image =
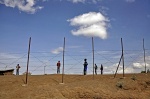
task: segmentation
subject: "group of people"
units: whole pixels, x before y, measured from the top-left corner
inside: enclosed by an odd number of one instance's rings
[[[84,62],[83,67],[84,65],[83,74],[86,75],[87,73],[87,65],[88,67],[87,59],[84,59]],[[59,60],[56,65],[57,65],[57,74],[60,74],[60,68],[61,64]],[[22,67],[18,64],[17,63],[16,70],[16,75],[19,75],[19,69]],[[98,67],[95,63],[95,73],[97,76],[97,71]],[[100,71],[101,69],[101,74],[103,74],[103,65],[101,63]]]
[[[57,63],[57,74],[60,74],[60,68],[61,64],[59,60]],[[19,75],[19,69],[22,67],[18,64],[17,63],[16,70],[16,75]]]
[[[87,59],[84,59],[84,62],[83,66],[84,66],[83,70],[83,74],[86,75],[87,73],[87,65],[88,67]],[[59,60],[57,63],[57,74],[60,74],[60,68],[61,64]],[[95,74],[97,75],[97,71],[98,67],[95,63],[95,68],[94,66],[95,70]],[[101,74],[103,74],[103,65],[101,63],[100,71],[101,69]]]
[[[84,59],[84,62],[83,67],[84,65],[83,74],[86,75],[87,73],[87,68],[88,62],[87,64],[87,59]],[[95,70],[95,74],[97,75],[97,71],[98,67],[95,63],[95,68],[94,66]],[[101,63],[100,71],[101,69],[101,74],[103,74],[103,65]]]
[[[97,71],[98,67],[95,63],[95,73],[97,76]],[[101,72],[101,76],[103,73],[103,67],[102,63],[100,68]]]

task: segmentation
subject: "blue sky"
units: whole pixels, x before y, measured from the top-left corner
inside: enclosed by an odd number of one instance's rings
[[[144,37],[145,42],[146,56],[147,66],[150,70],[150,48],[149,44],[150,30],[150,1],[148,0],[0,0],[0,65],[0,69],[4,69],[13,68],[19,63],[22,67],[20,70],[21,73],[25,72],[26,67],[28,44],[29,37],[32,37],[31,46],[30,66],[29,71],[33,74],[44,74],[44,67],[46,68],[45,73],[56,73],[56,64],[59,59],[62,63],[62,49],[64,36],[66,39],[65,68],[66,73],[82,73],[83,67],[83,63],[84,57],[88,59],[89,66],[88,72],[92,74],[92,46],[91,37],[94,37],[95,53],[95,61],[98,65],[103,64],[105,67],[105,73],[113,73],[115,70],[121,56],[121,46],[120,39],[123,38],[124,47],[126,72],[139,72],[144,69],[142,42]],[[121,67],[119,73],[122,69]]]

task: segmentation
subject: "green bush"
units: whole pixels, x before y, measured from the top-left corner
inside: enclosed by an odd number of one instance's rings
[[[141,73],[146,73],[146,71],[141,71]]]

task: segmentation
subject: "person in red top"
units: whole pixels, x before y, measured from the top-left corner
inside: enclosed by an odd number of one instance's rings
[[[19,69],[22,68],[18,65],[20,64],[17,64],[16,69],[16,75],[19,75]]]
[[[60,74],[60,68],[61,64],[59,60],[57,63],[57,74]]]

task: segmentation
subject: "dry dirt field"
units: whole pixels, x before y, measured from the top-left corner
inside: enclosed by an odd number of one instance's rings
[[[62,76],[60,75],[52,74],[54,75],[30,75],[28,80],[28,84],[24,86],[25,77],[24,75],[18,76],[13,75],[9,76],[0,76],[0,99],[150,99],[150,74],[144,75],[146,74],[126,74],[124,79],[121,79],[122,75],[117,75],[115,79],[114,80],[113,75],[95,75],[93,81],[93,76],[91,75],[85,75],[87,76],[79,75],[64,75],[64,84],[61,84],[62,80],[61,81]]]

